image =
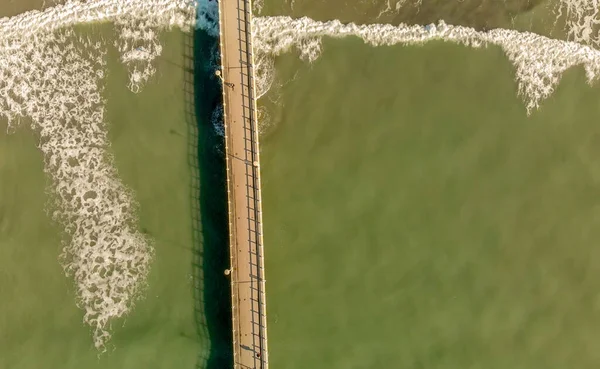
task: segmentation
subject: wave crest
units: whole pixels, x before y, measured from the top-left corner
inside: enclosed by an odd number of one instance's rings
[[[284,16],[276,17],[260,17],[254,18],[253,28],[254,50],[256,54],[275,56],[296,48],[305,60],[314,61],[321,53],[321,38],[326,37],[341,38],[349,36],[359,37],[366,43],[373,46],[392,45],[414,45],[436,40],[448,41],[472,47],[495,45],[501,47],[516,69],[516,78],[518,85],[518,94],[523,98],[528,114],[537,109],[542,101],[551,95],[565,70],[576,65],[583,65],[590,84],[598,78],[600,70],[600,52],[588,46],[578,43],[552,39],[532,33],[503,29],[496,29],[488,31],[479,31],[469,27],[447,25],[443,21],[425,26],[401,24],[397,26],[386,24],[357,25],[353,23],[343,24],[337,20],[325,22],[316,21],[306,17],[295,19]]]

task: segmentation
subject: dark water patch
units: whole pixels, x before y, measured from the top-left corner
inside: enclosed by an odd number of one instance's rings
[[[219,148],[224,146],[223,137],[216,134],[211,123],[212,112],[222,104],[221,87],[214,73],[214,58],[218,50],[218,40],[199,29],[184,36],[186,73],[185,87],[186,105],[186,118],[188,122],[189,138],[189,163],[192,174],[191,193],[194,247],[193,273],[194,279],[194,293],[197,334],[211,345],[199,354],[197,369],[224,369],[232,367],[233,359],[230,282],[223,272],[229,267],[228,229],[225,157]]]
[[[440,20],[444,20],[448,24],[474,27],[479,30],[495,28],[513,28],[513,19],[518,16],[530,12],[535,8],[547,4],[547,0],[397,0],[359,0],[350,2],[346,0],[332,0],[328,1],[314,0],[290,0],[286,1],[274,0],[265,0],[263,9],[260,15],[288,15],[295,18],[306,16],[319,21],[339,20],[343,23],[390,23],[396,25],[400,23],[411,24],[422,24],[436,23]]]
[[[544,3],[544,0],[507,0],[503,1],[483,0],[443,1],[437,0],[423,0],[419,6],[415,0],[409,0],[400,12],[391,19],[392,23],[396,24],[401,22],[411,24],[421,24],[436,23],[442,19],[449,24],[473,27],[479,30],[498,28],[509,28],[511,24],[511,20],[518,15],[531,11],[536,7]]]

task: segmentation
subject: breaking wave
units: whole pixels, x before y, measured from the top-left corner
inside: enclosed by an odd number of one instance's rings
[[[387,45],[413,45],[435,40],[442,40],[474,47],[493,45],[501,47],[516,69],[516,80],[518,84],[518,94],[524,101],[528,114],[539,107],[541,102],[552,94],[565,70],[576,65],[584,65],[589,84],[598,78],[600,53],[593,47],[600,46],[600,0],[560,0],[555,7],[557,20],[564,16],[569,41],[554,39],[528,32],[522,32],[506,29],[496,29],[488,31],[479,31],[469,27],[448,25],[442,20],[438,24],[420,25],[407,25],[373,24],[367,25],[343,24],[337,20],[325,22],[316,21],[306,17],[295,19],[286,16],[264,17],[254,17],[253,22],[256,85],[258,98],[264,96],[274,83],[275,75],[273,57],[295,48],[303,59],[313,63],[321,54],[323,37],[342,38],[348,36],[359,37],[372,46]],[[218,5],[215,0],[201,0],[198,27],[205,29],[210,34],[218,38]],[[407,0],[399,0],[394,2],[388,1],[386,8],[381,12],[400,11]],[[258,0],[254,2],[255,13],[261,13],[262,1]],[[418,0],[416,6],[422,3]]]
[[[153,251],[150,240],[136,229],[136,205],[133,194],[120,180],[108,149],[107,123],[104,118],[105,102],[102,97],[102,83],[106,66],[106,44],[77,37],[69,27],[80,23],[113,22],[118,32],[115,44],[129,72],[129,90],[139,92],[155,73],[153,62],[163,52],[158,37],[160,30],[175,27],[188,31],[194,27],[205,30],[210,36],[219,37],[217,0],[71,0],[43,10],[0,19],[0,114],[8,119],[8,130],[16,128],[21,117],[31,117],[32,129],[39,133],[39,147],[44,157],[44,170],[51,181],[48,189],[52,200],[47,207],[52,217],[64,227],[66,235],[60,260],[66,273],[74,279],[79,307],[85,311],[84,322],[92,327],[95,346],[102,351],[110,338],[110,321],[128,314],[144,287]],[[576,65],[583,65],[590,83],[597,79],[600,71],[600,53],[588,45],[598,46],[598,0],[559,0],[558,16],[566,15],[570,42],[552,39],[534,34],[501,29],[481,31],[466,27],[448,25],[441,21],[436,25],[419,26],[379,24],[367,25],[343,24],[338,21],[320,22],[307,18],[293,19],[289,17],[255,17],[253,23],[257,97],[263,96],[274,84],[274,57],[296,47],[302,58],[311,62],[321,55],[323,37],[359,37],[372,46],[419,44],[434,40],[442,40],[475,47],[494,45],[501,47],[515,67],[519,94],[524,100],[529,113],[553,92],[565,70]],[[223,130],[218,124],[221,112],[217,110],[212,118],[216,131]],[[209,68],[218,68],[216,51],[214,59],[207,64]],[[259,12],[263,2],[256,0],[255,9]],[[400,0],[393,6],[398,11],[404,2]],[[261,109],[261,120],[269,119]]]
[[[516,80],[518,84],[518,93],[524,100],[528,114],[539,107],[540,103],[552,94],[564,71],[576,65],[584,65],[589,84],[597,80],[600,72],[600,52],[592,47],[579,43],[548,38],[533,33],[502,29],[479,31],[469,27],[447,25],[443,21],[425,26],[401,24],[397,26],[386,24],[373,24],[369,25],[343,24],[337,20],[325,22],[316,21],[306,17],[295,19],[285,16],[276,17],[255,17],[253,23],[254,52],[264,58],[276,56],[289,51],[293,48],[298,50],[301,58],[313,63],[322,53],[322,37],[342,38],[349,36],[359,37],[366,43],[373,46],[390,45],[414,45],[436,40],[443,40],[473,47],[492,45],[500,46],[516,69]],[[269,78],[273,78],[273,70],[257,71],[256,76],[266,76],[267,80],[257,82],[257,85],[270,86]],[[267,63],[262,63],[268,69],[273,67]]]
[[[23,116],[31,119],[31,126],[39,135],[39,149],[43,152],[44,170],[50,181],[48,189],[51,200],[47,209],[54,220],[61,224],[65,231],[61,263],[67,275],[74,279],[78,306],[85,311],[84,322],[92,328],[95,347],[103,351],[110,337],[110,321],[127,314],[145,286],[153,251],[150,240],[136,229],[136,203],[131,192],[119,179],[110,153],[107,126],[104,116],[105,102],[102,96],[102,83],[106,66],[106,44],[77,37],[69,27],[76,24],[96,22],[113,22],[120,32],[116,45],[121,53],[121,60],[130,70],[129,88],[136,93],[154,73],[152,62],[163,51],[156,38],[159,30],[177,26],[187,31],[193,24],[194,3],[183,0],[99,0],[95,1],[71,1],[40,11],[33,11],[9,18],[0,18],[0,115],[7,118],[9,132],[15,129]]]

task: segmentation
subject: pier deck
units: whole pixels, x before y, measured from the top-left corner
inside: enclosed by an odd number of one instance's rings
[[[226,144],[231,270],[230,268],[232,303],[234,369],[266,369],[268,365],[266,322],[265,285],[263,251],[258,132],[256,106],[252,48],[251,15],[251,4],[249,0],[219,0],[221,72],[223,82],[223,95]]]

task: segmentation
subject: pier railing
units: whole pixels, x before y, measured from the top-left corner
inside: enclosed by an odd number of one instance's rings
[[[229,0],[228,4],[224,5],[225,0],[221,0],[219,6],[221,41],[221,68],[224,79],[224,103],[235,100],[237,105],[235,116],[228,116],[228,109],[224,109],[227,157],[229,208],[230,250],[232,271],[231,282],[234,356],[235,368],[259,368],[264,369],[268,367],[267,332],[263,235],[262,224],[259,147],[254,72],[254,60],[252,44],[252,13],[250,0]],[[224,27],[231,27],[234,20],[237,26],[236,55],[224,55],[227,49],[232,54],[231,28],[225,31]],[[236,191],[245,192],[245,214],[236,213],[236,204],[231,202],[239,201],[240,197],[235,195]],[[243,163],[245,178],[236,177],[241,170],[240,164]],[[243,145],[239,145],[240,137],[230,137],[233,135],[243,136]],[[247,234],[248,240],[240,240],[240,234]],[[231,37],[226,41],[229,45],[224,45],[224,37]],[[240,189],[238,184],[243,184],[246,189]],[[239,311],[240,306],[250,311]],[[240,316],[251,321],[240,321]],[[231,6],[233,2],[237,3],[235,9]],[[239,332],[248,328],[250,332]],[[240,265],[246,261],[249,265]],[[239,254],[247,252],[246,256]],[[238,151],[243,147],[243,152]],[[236,173],[231,173],[235,168]]]

